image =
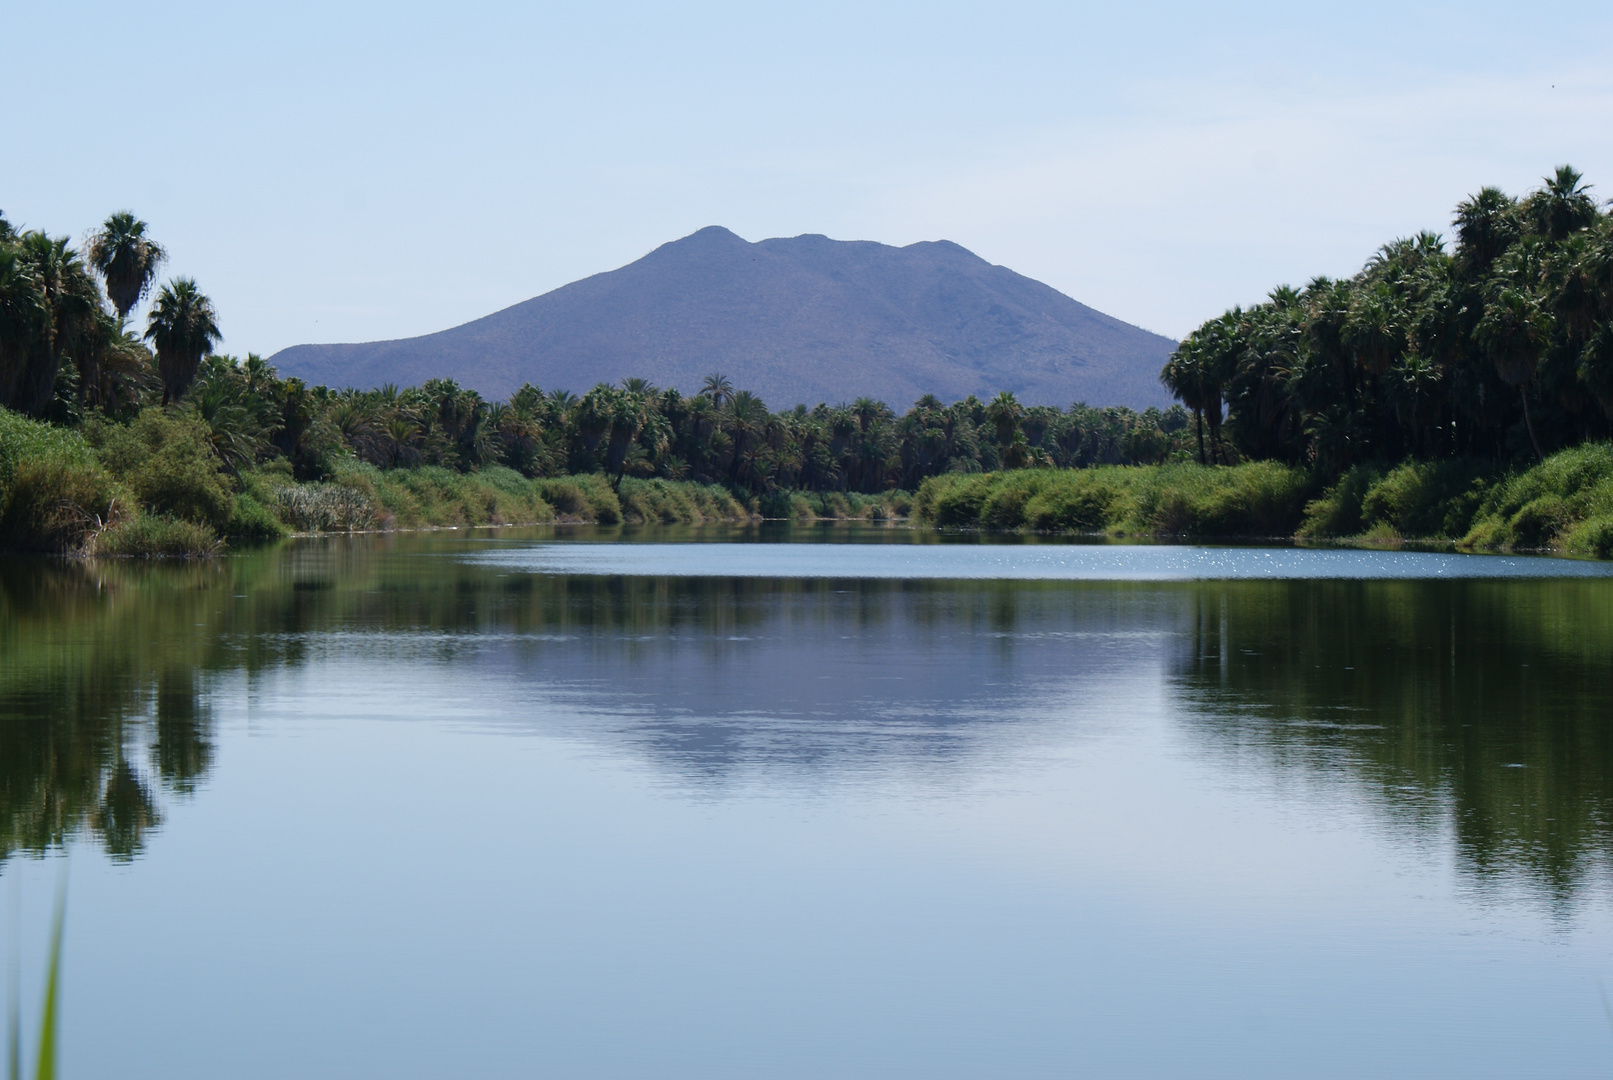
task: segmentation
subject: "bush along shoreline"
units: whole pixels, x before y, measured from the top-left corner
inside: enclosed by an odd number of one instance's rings
[[[130,424],[89,423],[82,432],[58,428],[0,409],[0,546],[8,550],[96,556],[206,557],[227,549],[303,534],[513,524],[658,522],[691,524],[751,520],[752,512],[724,489],[713,485],[627,478],[615,489],[602,474],[530,479],[499,465],[464,473],[433,466],[384,471],[357,461],[337,461],[326,480],[299,483],[283,461],[231,473],[213,452],[204,425],[183,415],[148,409]]]
[[[1022,470],[989,474],[941,476],[924,482],[913,501],[913,522],[939,528],[1106,535],[1117,537],[1318,541],[1379,546],[1413,543],[1450,545],[1463,550],[1551,553],[1613,558],[1613,443],[1588,443],[1557,452],[1529,469],[1502,470],[1487,461],[1407,462],[1392,468],[1358,465],[1331,484],[1314,472],[1270,461],[1228,466],[1107,466],[1081,470]]]
[[[577,523],[605,525],[739,523],[764,518],[891,520],[906,517],[912,500],[903,493],[777,493],[760,498],[716,484],[623,476],[614,483],[602,472],[530,479],[505,466],[491,465],[465,472],[429,465],[384,470],[350,457],[334,460],[320,481],[299,481],[284,458],[239,471],[229,470],[211,445],[208,425],[180,410],[146,409],[127,424],[92,419],[79,430],[56,427],[0,408],[0,549],[86,556],[207,557],[225,550],[299,535],[477,526]]]

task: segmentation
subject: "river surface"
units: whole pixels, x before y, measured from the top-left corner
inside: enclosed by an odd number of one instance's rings
[[[66,1077],[1572,1077],[1613,1069],[1613,744],[1613,563],[1430,553],[962,541],[896,529],[800,526],[792,530],[474,531],[297,542],[200,566],[0,562],[0,861],[27,1029],[37,1020],[53,896],[66,883],[62,1058]]]

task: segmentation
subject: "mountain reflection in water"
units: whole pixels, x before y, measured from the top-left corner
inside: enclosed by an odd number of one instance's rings
[[[433,697],[437,672],[471,669],[504,704],[486,723],[560,734],[645,760],[688,797],[718,798],[738,784],[799,788],[920,776],[942,788],[1006,755],[1031,754],[1049,725],[1085,724],[1097,738],[1123,712],[1125,693],[1162,693],[1192,752],[1282,783],[1295,779],[1347,786],[1410,842],[1446,839],[1475,881],[1514,881],[1564,904],[1596,878],[1613,848],[1613,740],[1606,731],[1613,672],[1613,581],[1602,579],[1133,582],[561,576],[457,557],[449,540],[396,538],[297,545],[197,566],[8,562],[0,571],[0,855],[43,851],[77,834],[94,835],[114,859],[137,857],[169,804],[205,785],[213,750],[212,690],[223,678],[302,669],[335,659],[350,667],[407,660],[420,685],[396,685],[377,706],[408,719]]]

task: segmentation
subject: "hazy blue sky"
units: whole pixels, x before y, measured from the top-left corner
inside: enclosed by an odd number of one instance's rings
[[[1231,304],[1259,300],[1274,284],[1354,271],[1380,242],[1426,227],[1445,231],[1454,202],[1487,182],[1520,192],[1565,160],[1613,197],[1613,3],[1567,4],[1399,3],[1269,4],[716,4],[8,3],[0,15],[9,106],[0,136],[0,207],[13,222],[79,235],[116,208],[135,209],[173,252],[169,273],[193,274],[217,302],[229,350],[269,352],[297,342],[391,338],[442,329],[626,261],[707,224],[724,224],[748,239],[813,232],[894,244],[946,237],[1114,315],[1176,337]]]

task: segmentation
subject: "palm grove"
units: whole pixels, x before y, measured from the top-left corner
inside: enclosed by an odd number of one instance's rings
[[[1362,462],[1470,458],[1504,461],[1543,457],[1546,451],[1610,435],[1613,417],[1613,217],[1599,209],[1577,172],[1565,165],[1521,201],[1489,186],[1456,207],[1453,249],[1429,232],[1387,244],[1351,279],[1316,278],[1302,289],[1279,287],[1264,304],[1234,309],[1203,324],[1182,343],[1162,374],[1167,386],[1193,411],[1205,460],[1270,459],[1309,465],[1334,475]]]

